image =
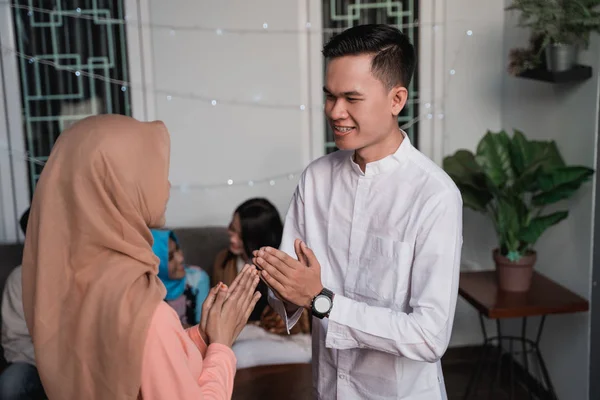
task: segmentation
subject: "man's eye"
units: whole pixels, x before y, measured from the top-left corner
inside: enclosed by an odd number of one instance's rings
[[[350,102],[354,102],[359,100],[360,99],[352,98],[348,98],[346,99]]]

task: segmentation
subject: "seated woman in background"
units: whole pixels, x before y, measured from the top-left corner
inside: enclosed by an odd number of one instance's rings
[[[152,249],[155,254],[160,260],[158,276],[167,289],[165,300],[177,313],[184,327],[188,327],[199,323],[201,319],[201,310],[202,304],[208,295],[210,288],[210,279],[207,273],[199,267],[184,265],[184,256],[176,237],[173,231],[152,229],[152,234],[154,241]]]
[[[236,355],[238,369],[261,365],[311,362],[310,320],[306,310],[288,336],[284,322],[268,303],[268,289],[265,283],[261,281],[256,289],[261,292],[261,297],[250,316],[248,324],[241,333],[232,349]],[[213,283],[223,282],[228,285],[233,281],[246,263],[250,263],[252,252],[264,246],[279,247],[283,230],[283,226],[279,213],[272,203],[262,198],[252,198],[238,206],[228,227],[230,242],[229,248],[222,250],[215,259],[212,276]]]

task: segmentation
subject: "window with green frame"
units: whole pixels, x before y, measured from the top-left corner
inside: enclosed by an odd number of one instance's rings
[[[74,122],[93,114],[108,113],[131,115],[130,96],[128,88],[107,80],[128,81],[128,68],[125,23],[124,0],[36,0],[35,9],[27,10],[32,1],[12,0],[16,48],[21,55],[18,59],[24,130],[26,149],[31,158],[28,162],[30,196],[34,191],[40,173],[53,145],[61,132]],[[39,12],[40,8],[51,12]]]

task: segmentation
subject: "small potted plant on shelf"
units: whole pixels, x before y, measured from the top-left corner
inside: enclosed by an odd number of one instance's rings
[[[443,167],[461,190],[464,206],[489,216],[495,228],[499,243],[493,254],[500,289],[506,291],[523,292],[529,289],[537,254],[534,247],[541,235],[549,228],[567,218],[568,210],[544,212],[545,208],[570,197],[593,175],[594,170],[583,166],[567,166],[563,160],[554,141],[529,141],[521,131],[516,130],[512,138],[504,131],[496,133],[489,132],[480,140],[475,154],[467,150],[460,150],[443,160]]]
[[[534,66],[542,64],[541,55],[545,52],[545,63],[548,70],[554,72],[570,70],[576,63],[579,48],[588,49],[591,32],[600,32],[600,0],[513,0],[512,4],[505,9],[520,11],[519,26],[530,28],[533,38],[541,38],[538,48],[516,49],[511,52],[511,64],[523,60],[522,67],[532,66],[532,57]],[[516,71],[519,69],[510,66],[509,70]]]

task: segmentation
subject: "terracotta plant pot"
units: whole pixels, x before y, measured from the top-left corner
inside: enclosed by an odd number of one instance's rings
[[[518,262],[513,262],[504,256],[501,255],[499,249],[495,249],[493,252],[493,256],[496,266],[496,271],[498,283],[500,290],[512,292],[525,292],[529,290],[533,273],[533,268],[537,258],[537,252],[532,252],[524,256]]]

